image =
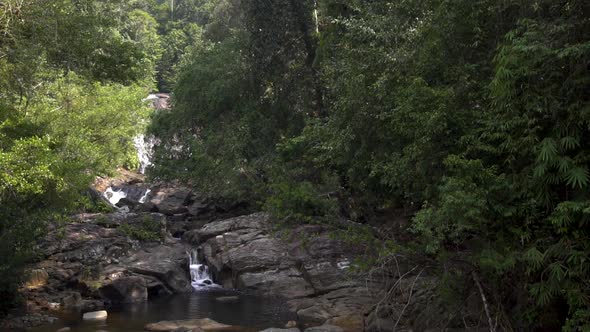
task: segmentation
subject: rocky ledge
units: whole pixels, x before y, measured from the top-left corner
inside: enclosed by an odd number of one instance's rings
[[[285,298],[292,311],[296,313],[299,327],[335,326],[343,331],[376,330],[371,328],[372,321],[384,325],[375,308],[375,294],[370,293],[368,289],[383,289],[377,284],[370,284],[351,270],[350,266],[356,254],[354,249],[332,238],[328,229],[320,225],[302,225],[280,230],[275,229],[269,215],[264,213],[241,215],[248,210],[241,204],[229,204],[204,198],[186,188],[164,187],[152,188],[147,196],[145,189],[135,190],[142,182],[120,184],[120,188],[132,186],[125,202],[132,213],[85,214],[76,216],[72,222],[51,228],[39,245],[40,261],[32,268],[29,281],[22,290],[31,313],[62,309],[76,309],[84,312],[100,310],[111,305],[141,302],[172,294],[192,291],[188,266],[188,251],[197,248],[200,262],[208,265],[215,281],[224,287],[246,292]],[[143,204],[138,201],[142,197],[146,198]]]
[[[339,326],[346,331],[363,331],[363,313],[370,308],[372,300],[365,283],[357,278],[349,269],[354,253],[352,249],[331,238],[325,228],[313,225],[301,226],[290,230],[288,235],[281,236],[271,228],[270,216],[263,212],[214,222],[184,234],[183,240],[199,248],[202,259],[208,264],[214,275],[215,280],[227,288],[233,288],[244,291],[285,297],[293,311],[297,313],[299,322],[305,326],[331,324]]]
[[[86,311],[102,309],[105,305],[141,302],[164,295],[192,291],[187,269],[187,246],[176,239],[167,236],[165,217],[157,213],[127,214],[112,213],[112,214],[79,215],[76,222],[52,228],[39,246],[39,252],[43,253],[42,259],[32,271],[31,277],[24,290],[28,303],[29,309],[71,309],[76,308]],[[145,237],[142,242],[134,237]]]

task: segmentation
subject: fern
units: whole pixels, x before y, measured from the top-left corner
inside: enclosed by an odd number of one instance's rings
[[[528,265],[532,271],[536,271],[540,269],[543,265],[544,260],[544,256],[536,247],[532,247],[524,253],[524,258]]]
[[[561,138],[560,143],[561,147],[567,151],[572,150],[579,147],[580,145],[579,139],[575,137],[570,136],[566,136]]]
[[[589,178],[588,171],[586,167],[574,167],[566,173],[565,177],[567,185],[571,186],[572,188],[576,188],[576,187],[581,189],[587,187],[590,180]]]

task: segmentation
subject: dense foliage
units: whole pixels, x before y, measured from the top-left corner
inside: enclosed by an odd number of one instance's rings
[[[148,108],[141,101],[151,89],[156,59],[160,58],[159,37],[156,30],[156,22],[149,14],[134,6],[123,4],[119,1],[23,0],[8,0],[0,3],[0,312],[12,305],[24,266],[34,256],[33,243],[43,231],[48,222],[59,222],[68,212],[91,207],[86,190],[97,174],[108,174],[118,166],[133,166],[137,163],[132,139],[141,129],[141,119],[146,119]]]
[[[335,218],[337,203],[344,218],[373,223],[382,211],[400,209],[413,216],[408,230],[415,234],[413,247],[433,259],[463,261],[452,276],[470,285],[473,271],[481,275],[493,304],[492,313],[506,328],[584,330],[590,328],[589,177],[590,3],[582,0],[474,0],[344,1],[339,0],[219,1],[194,3],[207,18],[196,22],[202,29],[176,70],[174,110],[157,115],[151,130],[161,138],[153,176],[182,179],[214,193],[234,196],[265,208],[288,222],[329,222]]]
[[[25,265],[34,254],[33,243],[48,221],[57,221],[72,210],[88,208],[83,192],[96,174],[106,174],[118,166],[135,166],[132,139],[142,128],[148,109],[139,101],[157,84],[160,91],[173,91],[173,110],[154,113],[150,130],[158,137],[152,177],[183,180],[209,193],[249,202],[254,207],[267,209],[281,222],[336,224],[339,218],[380,226],[400,216],[410,218],[401,243],[388,242],[366,262],[381,263],[401,249],[439,266],[445,283],[453,289],[452,301],[439,301],[448,311],[465,304],[478,274],[491,304],[488,314],[498,318],[499,329],[580,331],[590,329],[590,196],[590,93],[590,2],[582,0],[417,0],[395,1],[333,0],[106,0],[7,0],[0,2],[0,311],[12,303]],[[379,242],[360,232],[350,237],[375,247]],[[456,317],[445,324],[462,326],[465,322]],[[147,235],[130,229],[130,235],[142,238]]]

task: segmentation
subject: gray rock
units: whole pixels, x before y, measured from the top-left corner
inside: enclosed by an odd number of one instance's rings
[[[316,305],[297,311],[298,318],[302,321],[307,324],[323,324],[327,320],[333,316],[326,308],[320,305]]]
[[[326,324],[323,325],[314,327],[311,327],[304,330],[304,332],[344,332],[344,329],[340,327],[332,325]]]
[[[174,293],[183,293],[192,291],[190,283],[188,272],[183,269],[188,265],[186,250],[188,249],[179,243],[171,245],[159,245],[141,250],[121,260],[121,264],[133,273],[138,274],[155,277]]]
[[[342,244],[332,239],[319,226],[304,226],[293,230],[293,234],[320,234],[306,240],[305,246],[300,236],[294,236],[292,240],[279,238],[272,233],[268,214],[256,213],[249,215],[211,222],[198,229],[186,232],[182,239],[196,246],[200,246],[205,260],[216,277],[216,281],[225,287],[238,289],[250,292],[286,297],[292,310],[296,312],[303,323],[314,325],[327,324],[343,326],[349,331],[362,330],[363,314],[367,306],[374,300],[368,293],[364,284],[349,275],[347,269],[350,264],[351,258]]]
[[[147,301],[148,297],[148,292],[145,279],[138,277],[124,277],[116,280],[100,288],[100,294],[112,303],[122,304],[135,303],[139,303]]]
[[[295,298],[309,296],[313,295],[315,291],[298,270],[293,268],[286,270],[269,270],[256,273],[243,273],[238,277],[237,288],[244,290],[258,291],[265,294],[278,295],[290,298]]]
[[[78,292],[72,292],[62,297],[61,301],[61,305],[65,308],[72,308],[81,307],[82,305],[82,298],[80,293]]]
[[[167,215],[171,215],[183,213],[186,213],[188,210],[186,205],[190,202],[192,191],[188,188],[165,188],[159,190],[154,196],[151,201],[157,208],[159,212]]]
[[[195,202],[189,206],[187,210],[189,215],[197,217],[202,215],[210,211],[211,209],[208,204],[201,202]]]
[[[269,328],[267,329],[259,331],[261,332],[301,332],[301,330],[297,328]]]

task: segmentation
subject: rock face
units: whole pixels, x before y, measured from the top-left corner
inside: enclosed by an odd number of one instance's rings
[[[216,282],[225,287],[252,293],[284,297],[297,315],[302,328],[319,326],[323,328],[309,331],[361,331],[375,322],[382,326],[373,307],[374,299],[367,289],[367,285],[350,271],[349,267],[355,253],[353,249],[331,238],[326,229],[318,225],[305,225],[291,229],[288,236],[280,236],[272,229],[269,215],[262,213],[246,215],[248,205],[205,198],[185,187],[150,187],[150,195],[144,196],[148,188],[139,178],[127,181],[104,183],[103,188],[109,186],[126,191],[128,196],[120,203],[133,209],[134,213],[84,214],[76,217],[76,222],[51,229],[38,248],[45,255],[35,267],[26,286],[26,295],[30,307],[40,309],[77,308],[83,312],[100,310],[109,304],[124,304],[142,302],[161,296],[192,291],[189,275],[187,250],[198,248],[200,261],[208,264]],[[221,330],[236,328],[205,320],[159,322],[145,327],[149,330],[164,331],[183,329]],[[236,302],[235,298],[226,298],[219,301]],[[371,324],[365,324],[367,314]],[[294,325],[286,327],[299,331]],[[153,236],[145,237],[147,231]]]
[[[136,277],[125,277],[119,278],[107,284],[99,289],[99,291],[103,298],[107,299],[112,303],[128,304],[131,303],[139,303],[147,301],[148,296],[146,280],[138,276]]]
[[[166,223],[163,215],[150,213],[142,214],[112,214],[79,215],[78,222],[52,229],[41,243],[39,249],[45,255],[43,260],[37,264],[34,281],[35,287],[31,287],[26,290],[30,306],[55,309],[53,304],[58,303],[63,308],[78,308],[84,311],[102,309],[107,303],[136,303],[160,296],[191,291],[189,275],[187,268],[187,247],[179,241],[169,237],[164,241],[139,241],[133,237],[134,232],[148,232],[143,228],[147,221],[160,230],[149,229],[157,237],[166,233]]]
[[[151,200],[151,203],[155,205],[160,213],[168,215],[172,215],[176,214],[185,213],[188,211],[187,206],[190,203],[192,192],[189,188],[163,188],[156,193]]]
[[[363,314],[373,300],[362,283],[354,278],[348,271],[352,254],[350,250],[345,250],[343,245],[329,238],[328,234],[319,226],[302,226],[293,230],[291,238],[283,240],[273,234],[270,228],[269,216],[263,212],[210,223],[201,228],[185,233],[183,239],[194,246],[199,246],[202,258],[207,262],[212,271],[217,282],[228,288],[235,288],[245,291],[286,297],[302,323],[312,326],[328,323],[339,325],[347,331],[361,331],[363,327]]]

